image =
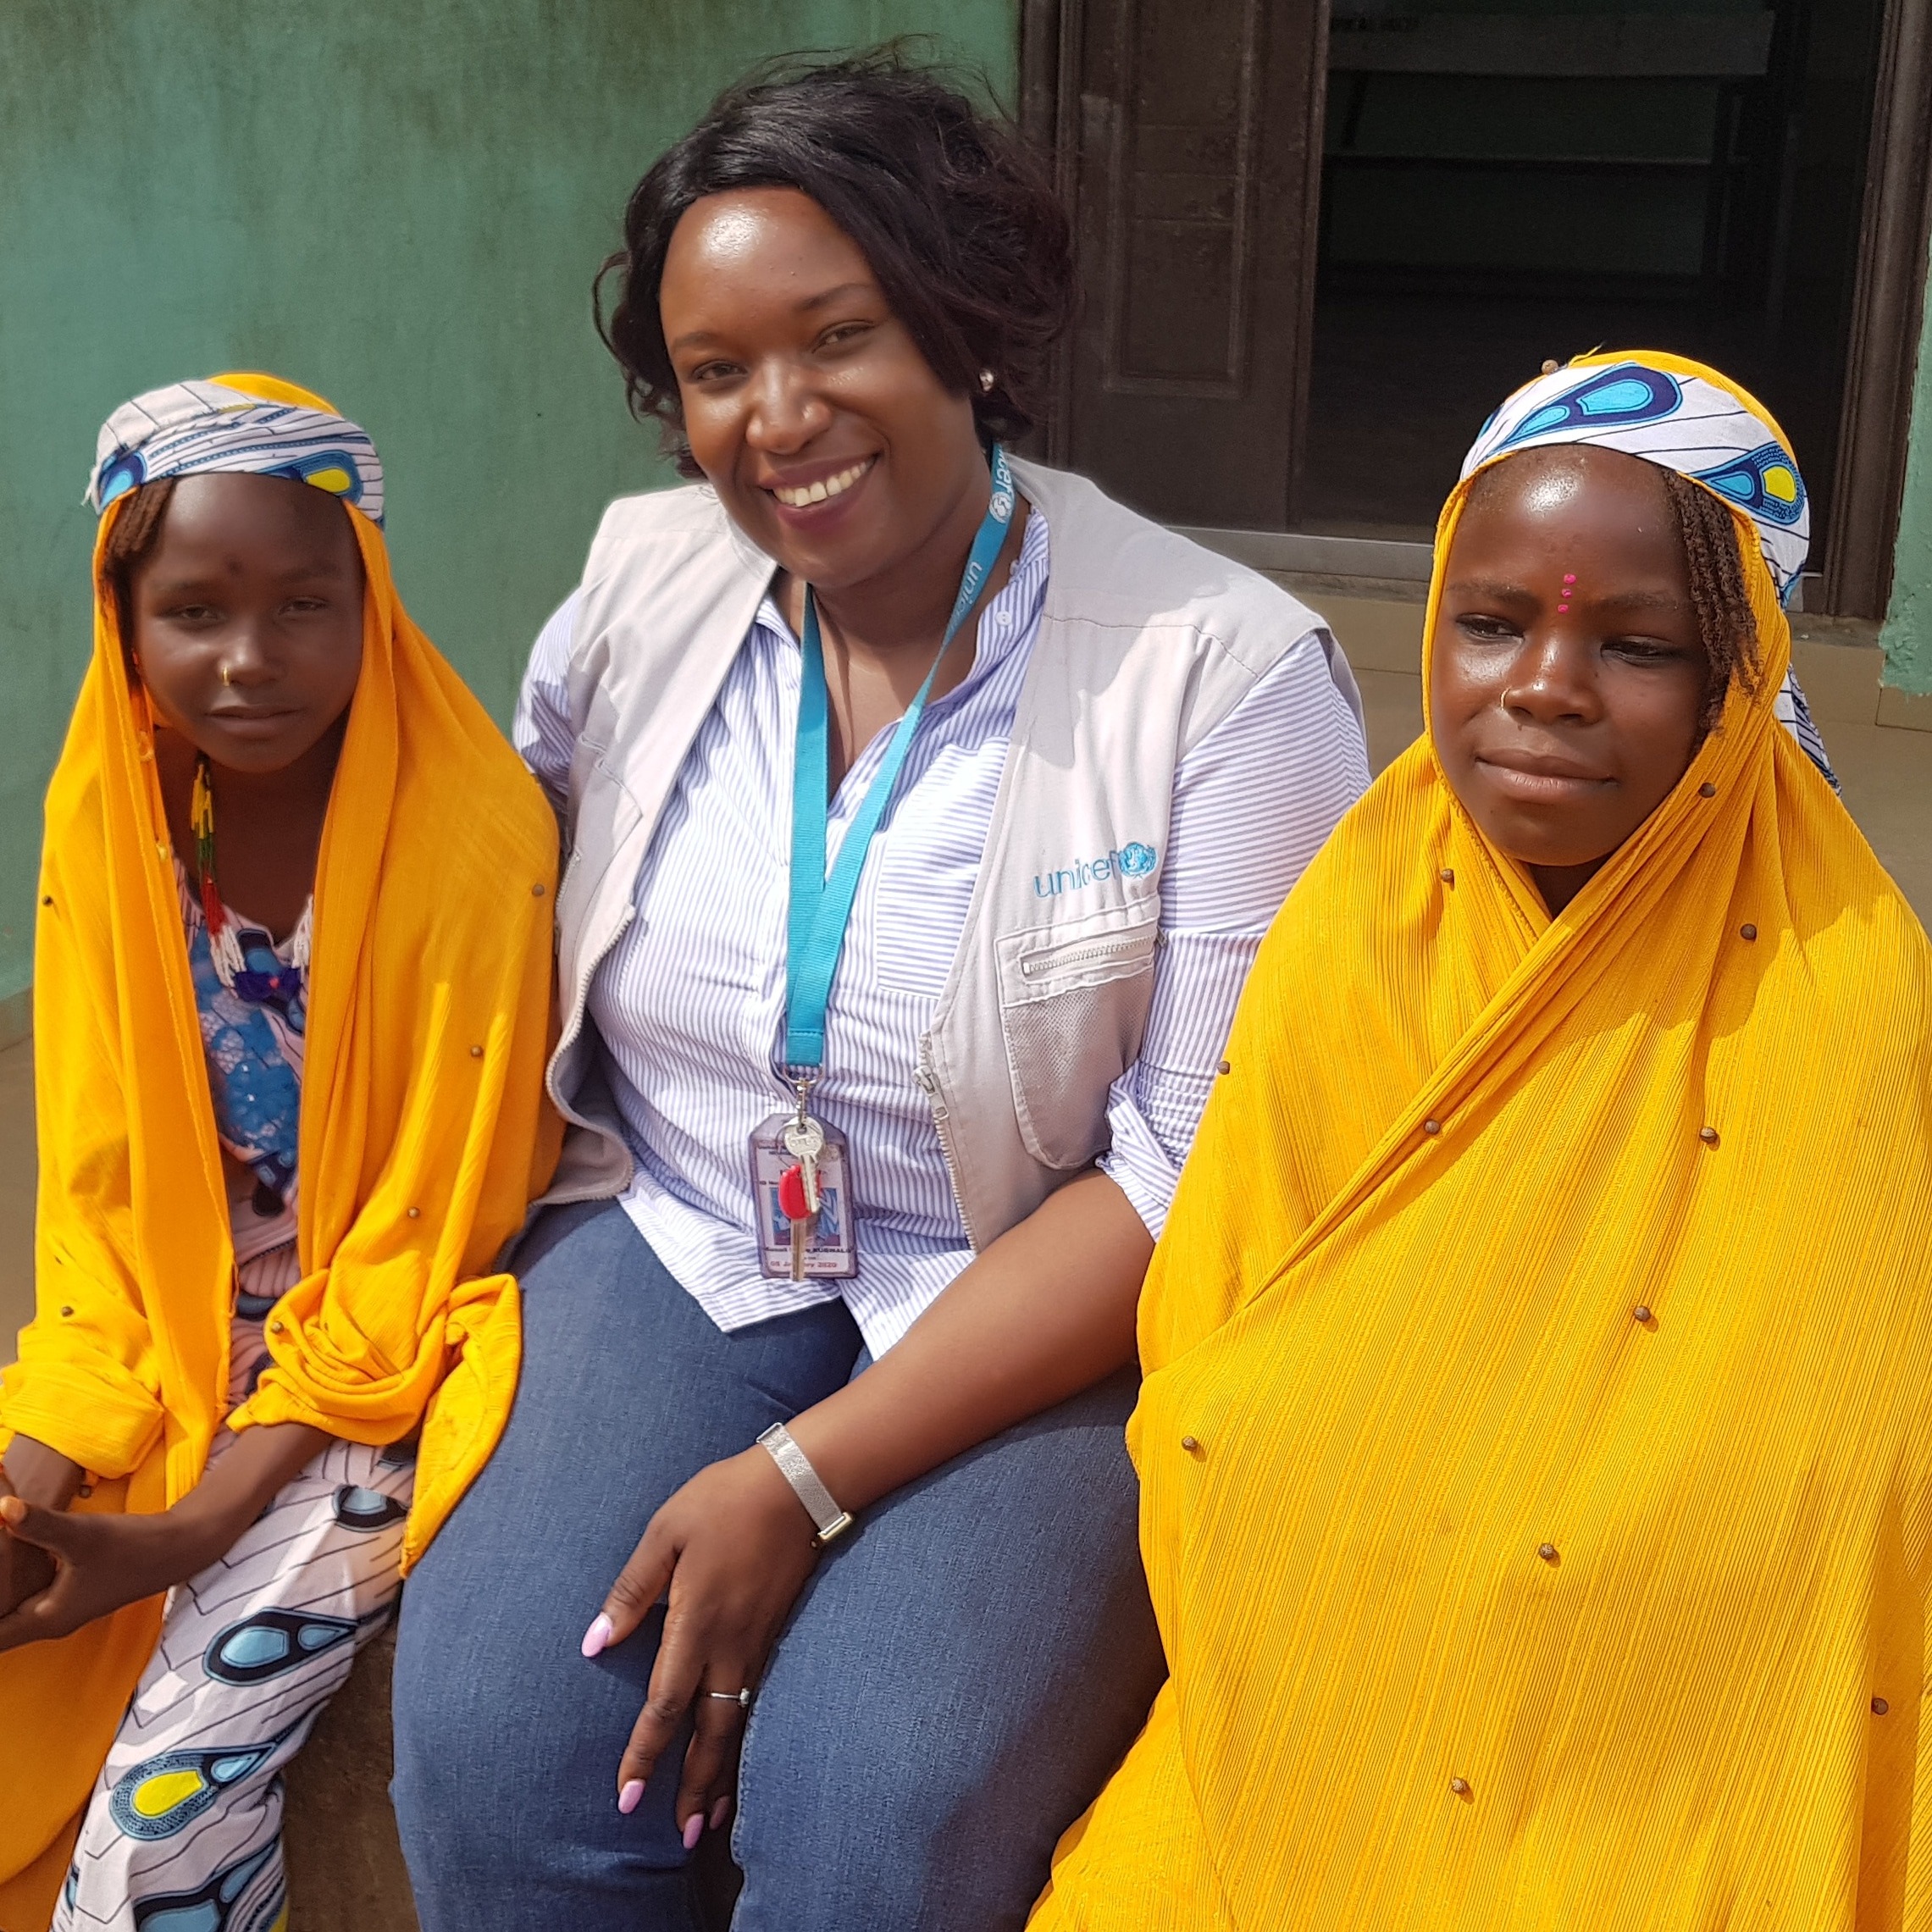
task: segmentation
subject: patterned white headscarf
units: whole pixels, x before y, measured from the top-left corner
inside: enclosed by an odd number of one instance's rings
[[[1707,488],[1751,519],[1778,595],[1789,605],[1809,547],[1808,498],[1798,467],[1780,427],[1757,401],[1717,371],[1676,357],[1647,351],[1584,357],[1536,379],[1511,396],[1487,420],[1463,462],[1463,480],[1487,463],[1532,447],[1582,443],[1617,449],[1675,471]],[[1834,787],[1841,787],[1794,670],[1775,695],[1774,712]]]
[[[101,430],[86,500],[99,513],[127,491],[155,479],[207,473],[253,473],[308,483],[352,504],[379,527],[384,520],[384,480],[381,463],[368,432],[330,410],[258,396],[218,380],[180,382],[144,393],[115,410]]]
[[[1529,448],[1563,444],[1593,444],[1636,455],[1702,484],[1752,519],[1779,597],[1788,601],[1809,548],[1808,496],[1791,451],[1778,426],[1755,400],[1713,372],[1674,357],[1633,353],[1583,357],[1525,385],[1490,417],[1463,462],[1463,478],[1492,461]]]

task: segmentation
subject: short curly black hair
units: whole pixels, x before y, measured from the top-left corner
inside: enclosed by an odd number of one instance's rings
[[[667,448],[684,475],[699,473],[683,435],[679,391],[660,322],[659,292],[667,252],[680,218],[706,195],[753,187],[794,187],[812,198],[863,251],[890,306],[949,392],[970,396],[983,441],[1018,440],[1040,417],[1051,350],[1071,319],[1075,286],[1070,224],[1044,163],[1011,122],[975,102],[946,70],[914,60],[902,41],[844,58],[788,56],[764,65],[718,97],[699,125],[656,161],[628,200],[623,247],[602,264],[593,292],[598,331],[624,372],[632,413],[663,424]],[[622,283],[615,308],[605,313],[604,284],[614,274]]]

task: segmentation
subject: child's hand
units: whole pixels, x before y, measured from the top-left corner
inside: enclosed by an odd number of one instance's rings
[[[36,1591],[8,1595],[0,1581],[0,1652],[28,1642],[64,1636],[86,1624],[185,1581],[230,1551],[286,1482],[329,1442],[326,1433],[303,1425],[285,1424],[250,1429],[208,1470],[200,1484],[168,1510],[157,1514],[63,1513],[85,1474],[63,1459],[55,1459],[74,1475],[71,1486],[48,1482],[36,1463],[34,1492],[47,1494],[54,1507],[38,1507],[7,1486],[0,1489],[0,1545],[39,1565],[53,1563],[52,1578]],[[26,1470],[13,1460],[25,1439],[17,1437],[7,1457],[16,1483],[27,1487]],[[30,1447],[45,1459],[54,1453],[35,1443]]]
[[[131,1603],[158,1594],[197,1573],[227,1547],[210,1547],[212,1525],[178,1509],[155,1514],[69,1514],[36,1507],[11,1494],[0,1499],[0,1517],[18,1575],[22,1551],[42,1580],[36,1587],[14,1594],[9,1614],[0,1618],[0,1651],[66,1635]]]
[[[86,1472],[68,1457],[31,1437],[15,1436],[0,1467],[0,1498],[16,1496],[54,1510],[64,1509],[86,1481]],[[5,1617],[47,1587],[53,1579],[56,1569],[52,1555],[31,1544],[19,1542],[0,1527],[0,1617]]]
[[[0,1529],[0,1618],[3,1618],[47,1587],[55,1575],[53,1558],[46,1552]],[[15,1494],[3,1474],[0,1472],[0,1500]]]

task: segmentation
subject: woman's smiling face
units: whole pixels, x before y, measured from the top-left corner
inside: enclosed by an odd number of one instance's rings
[[[1682,538],[1659,471],[1640,458],[1597,447],[1568,446],[1514,456],[1486,473],[1465,504],[1450,549],[1433,636],[1431,714],[1437,753],[1456,795],[1495,844],[1530,868],[1553,913],[1644,822],[1680,779],[1701,742],[1709,665],[1691,592]]]
[[[739,526],[793,576],[829,591],[865,583],[913,558],[957,511],[962,495],[985,496],[988,473],[968,398],[947,391],[887,301],[863,252],[815,201],[793,188],[756,188],[711,195],[697,201],[680,219],[667,252],[659,292],[662,325],[678,384],[684,428],[693,457]]]

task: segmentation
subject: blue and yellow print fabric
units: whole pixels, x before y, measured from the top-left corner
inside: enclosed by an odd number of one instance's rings
[[[1539,446],[1584,443],[1616,449],[1673,469],[1707,488],[1751,518],[1779,597],[1787,601],[1809,548],[1809,499],[1792,453],[1769,413],[1748,406],[1748,398],[1710,381],[1679,357],[1632,354],[1584,357],[1524,385],[1492,414],[1464,460],[1462,478],[1503,457]]]
[[[368,432],[339,414],[252,393],[219,380],[196,380],[174,384],[144,393],[117,408],[101,430],[86,500],[99,513],[125,493],[151,481],[204,473],[253,473],[307,483],[356,506],[379,527],[384,518],[384,471]]]
[[[414,1475],[409,1452],[335,1442],[293,1481],[230,1553],[172,1593],[158,1647],[126,1713],[89,1805],[52,1932],[280,1932],[288,1915],[280,1840],[283,1773],[363,1645],[390,1620],[399,1586],[399,1552]],[[260,1351],[259,1324],[235,1323],[235,1388],[247,1381],[246,1354]]]

